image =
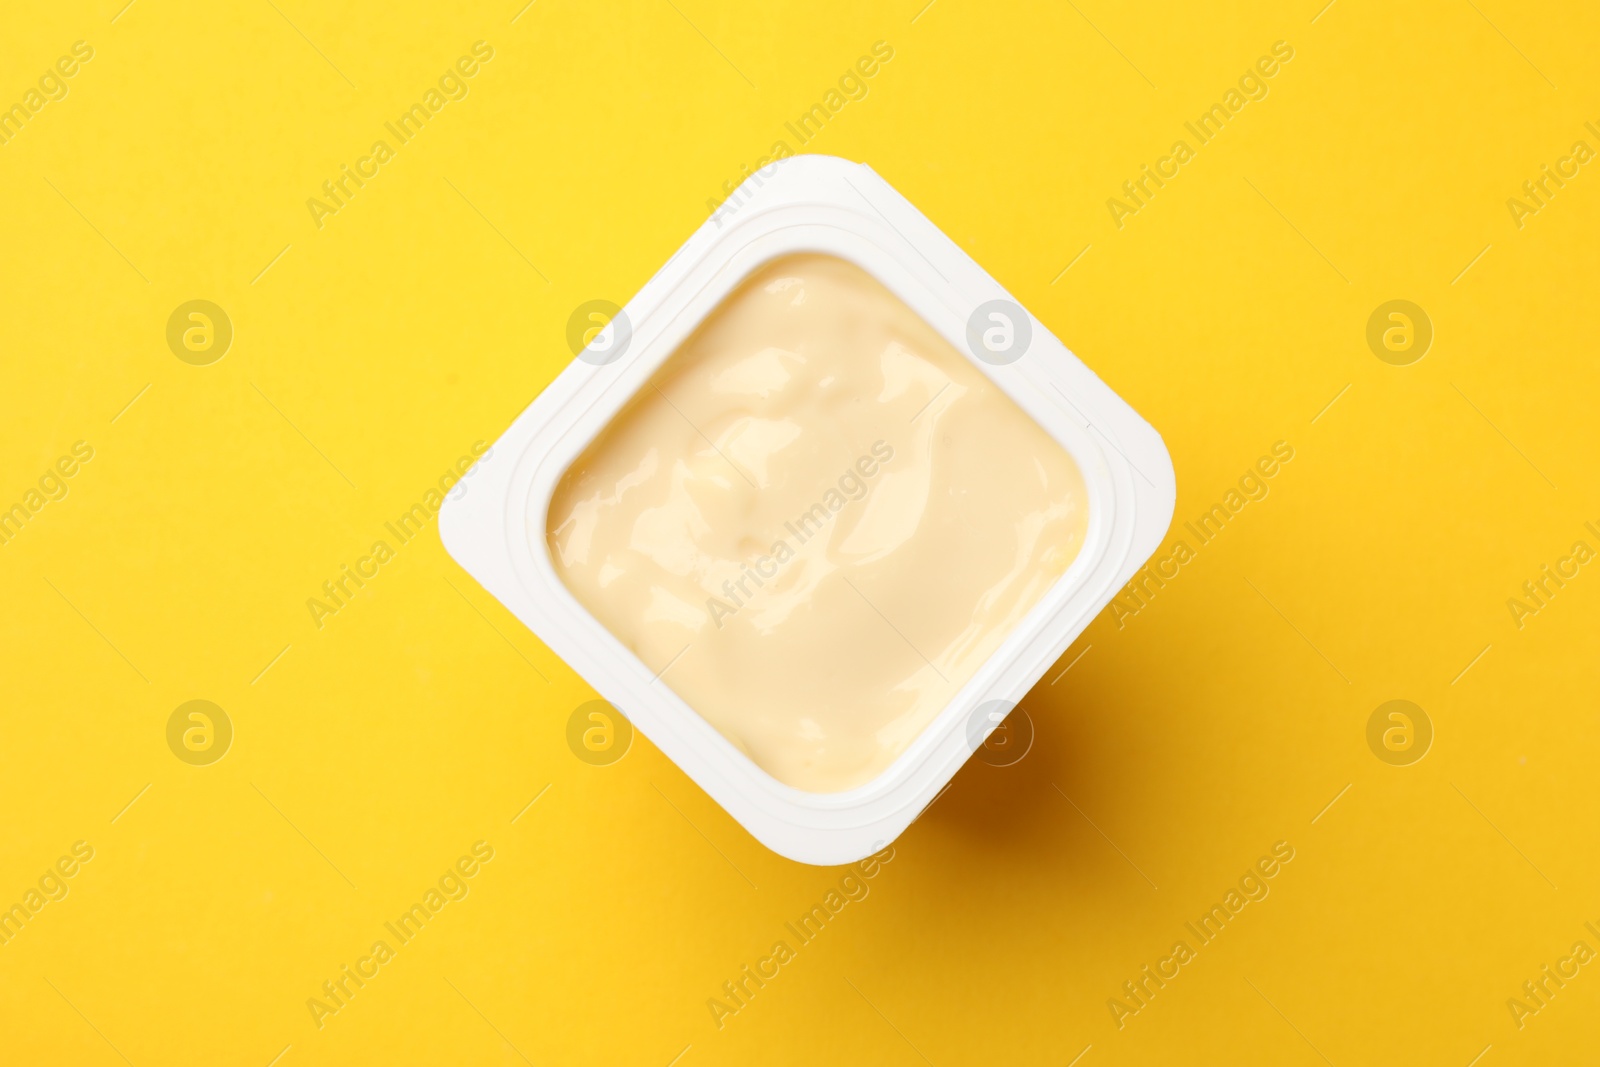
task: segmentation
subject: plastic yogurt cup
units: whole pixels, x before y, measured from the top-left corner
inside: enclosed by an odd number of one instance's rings
[[[1160,543],[1176,503],[1173,466],[1159,435],[937,228],[866,166],[824,156],[794,156],[750,177],[501,436],[470,493],[445,503],[440,534],[450,554],[757,838],[783,856],[813,864],[849,863],[883,847],[905,829]]]

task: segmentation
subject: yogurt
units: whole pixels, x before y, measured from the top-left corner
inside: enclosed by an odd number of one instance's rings
[[[858,266],[833,255],[799,252],[768,261],[722,300],[566,470],[551,499],[543,535],[560,579],[582,605],[697,713],[774,779],[814,794],[846,791],[875,779],[925,729],[1065,572],[1083,547],[1090,513],[1083,477],[1069,453],[911,308]]]

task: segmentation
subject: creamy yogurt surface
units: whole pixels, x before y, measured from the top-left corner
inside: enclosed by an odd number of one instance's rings
[[[556,570],[578,601],[702,717],[775,779],[808,792],[841,792],[874,780],[919,735],[1064,573],[1084,544],[1089,514],[1083,478],[1068,452],[913,310],[863,270],[835,256],[805,253],[769,261],[729,294],[572,465],[556,489],[543,530]]]

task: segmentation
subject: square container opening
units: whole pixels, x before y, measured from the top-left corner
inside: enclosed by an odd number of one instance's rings
[[[812,793],[839,793],[873,781],[919,736],[1066,571],[1083,547],[1090,515],[1082,473],[1064,448],[918,314],[860,267],[834,255],[795,252],[759,266],[719,303],[565,471],[540,529],[556,572],[577,600],[695,711],[776,780]]]

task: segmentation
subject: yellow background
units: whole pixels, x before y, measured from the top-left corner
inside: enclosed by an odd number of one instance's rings
[[[11,5],[0,22],[0,102],[9,105],[80,38],[96,54],[1,153],[0,505],[10,506],[78,439],[96,455],[0,554],[4,694],[0,905],[17,900],[80,838],[96,855],[0,954],[0,1061],[85,1064],[618,1063],[1030,1063],[1590,1063],[1600,1038],[1600,967],[1590,964],[1519,1031],[1505,1003],[1600,921],[1595,705],[1600,568],[1591,564],[1519,630],[1505,602],[1600,522],[1594,322],[1600,175],[1592,162],[1519,230],[1505,203],[1600,121],[1600,17],[1592,6],[1463,2],[1170,5],[814,4],[490,2],[422,4],[103,2]],[[587,299],[627,300],[707,215],[707,205],[880,39],[895,55],[807,148],[868,162],[992,273],[1164,435],[1178,470],[1180,524],[1211,506],[1279,439],[1297,450],[1270,487],[1122,629],[1102,615],[1026,702],[1038,742],[1015,767],[972,764],[901,839],[871,888],[719,1031],[705,1005],[840,876],[766,852],[642,738],[612,767],[585,766],[566,748],[566,717],[594,693],[445,556],[432,525],[319,630],[304,605],[479,440],[492,441],[565,364],[567,316]],[[1279,839],[1297,850],[1272,887],[1119,1031],[1106,1004]],[[496,857],[346,1008],[317,1029],[305,1004],[479,839]],[[317,229],[304,204],[480,38],[496,56],[345,208]],[[1119,231],[1105,205],[1279,39],[1296,50],[1269,87]],[[1372,309],[1399,297],[1423,306],[1436,328],[1431,352],[1406,368],[1380,363],[1364,340]],[[172,709],[197,697],[225,708],[237,734],[220,763],[186,766],[165,742]],[[1368,715],[1394,697],[1420,704],[1437,734],[1420,763],[1386,766],[1366,745]],[[167,316],[192,298],[223,306],[236,336],[219,363],[191,367],[166,347]]]

